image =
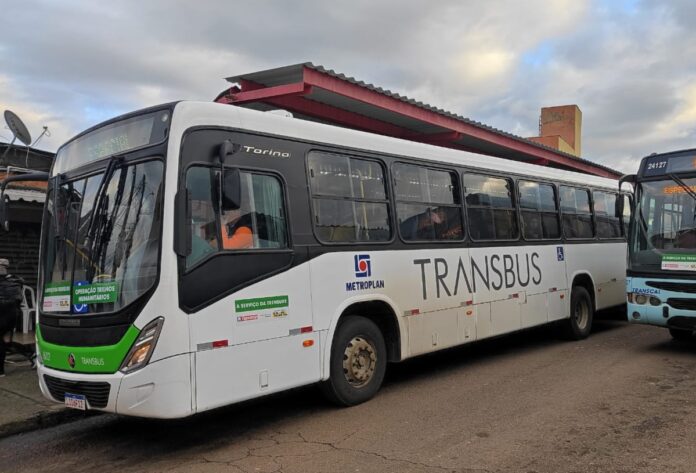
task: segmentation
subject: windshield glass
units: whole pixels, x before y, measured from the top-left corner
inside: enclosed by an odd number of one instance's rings
[[[635,215],[636,221],[632,238],[630,256],[631,269],[654,271],[696,271],[696,224],[695,220],[696,204],[696,178],[683,179],[675,177],[664,180],[640,183],[638,189],[638,200]]]
[[[105,172],[55,186],[55,179],[50,183],[45,213],[42,268],[44,285],[42,307],[45,312],[55,313],[90,314],[116,311],[138,298],[154,285],[157,275],[160,231],[162,222],[163,164],[159,159],[120,167],[109,166]]]

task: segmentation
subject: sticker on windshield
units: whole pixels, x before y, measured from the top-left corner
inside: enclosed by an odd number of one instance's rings
[[[664,270],[692,271],[696,271],[696,255],[670,254],[662,254],[662,260],[661,269]]]
[[[114,281],[115,282],[105,282],[73,286],[73,304],[77,306],[84,304],[113,303],[117,301],[120,287],[119,288],[119,283]]]
[[[70,312],[70,281],[61,281],[59,282],[47,283],[44,287],[44,292],[42,308],[44,312]]]
[[[89,312],[89,306],[86,302],[81,304],[73,304],[72,307],[72,313],[79,314],[84,314]],[[89,282],[87,281],[77,281],[73,284],[76,286],[84,286],[89,284]]]

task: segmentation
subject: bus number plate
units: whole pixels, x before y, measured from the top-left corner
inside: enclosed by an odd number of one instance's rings
[[[69,408],[81,410],[87,410],[86,397],[83,395],[79,395],[75,394],[65,393],[65,399],[64,397],[65,406]]]

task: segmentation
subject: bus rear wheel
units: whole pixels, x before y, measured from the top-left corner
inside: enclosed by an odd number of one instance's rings
[[[694,339],[693,334],[694,332],[690,330],[684,330],[672,328],[669,328],[669,332],[673,339],[681,341],[686,341]]]
[[[357,405],[370,399],[379,391],[385,375],[387,358],[385,342],[382,333],[375,323],[365,317],[357,316],[350,316],[339,322],[332,344],[330,362],[330,378],[321,385],[324,394],[337,405],[347,406]]]
[[[591,331],[593,320],[594,311],[591,297],[588,291],[582,286],[574,286],[571,293],[570,310],[570,318],[563,321],[562,329],[564,337],[571,340],[579,340],[587,338]]]

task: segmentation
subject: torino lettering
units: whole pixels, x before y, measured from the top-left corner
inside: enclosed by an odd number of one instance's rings
[[[444,296],[456,296],[464,285],[469,294],[483,289],[492,290],[508,289],[517,286],[526,287],[531,284],[540,285],[542,278],[542,272],[538,263],[539,253],[534,252],[522,255],[518,254],[512,255],[508,254],[485,256],[482,260],[477,261],[471,258],[466,262],[460,257],[455,271],[444,258],[429,258],[412,260],[414,265],[420,266],[423,299],[428,300],[427,281],[434,276],[436,290],[435,294],[437,298]]]
[[[245,152],[254,154],[259,155],[272,157],[289,158],[291,153],[272,149],[267,149],[257,148],[252,146],[244,145],[243,147]]]

